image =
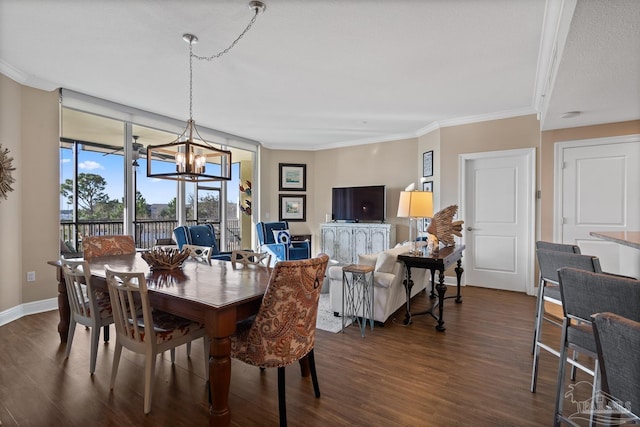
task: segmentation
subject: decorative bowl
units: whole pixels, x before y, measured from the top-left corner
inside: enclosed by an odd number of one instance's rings
[[[149,265],[152,270],[172,270],[181,268],[184,261],[189,257],[189,250],[181,250],[173,248],[155,248],[141,254],[141,256]]]

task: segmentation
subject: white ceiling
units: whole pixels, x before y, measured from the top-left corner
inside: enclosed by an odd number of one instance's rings
[[[194,62],[193,116],[198,124],[262,142],[265,147],[310,150],[413,137],[442,126],[539,112],[544,130],[640,119],[640,0],[348,0],[266,0],[267,10],[234,49],[218,60]],[[187,121],[189,109],[189,46],[181,38],[187,31],[200,37],[193,53],[205,56],[219,52],[231,43],[253,16],[246,0],[128,0],[0,0],[0,71],[20,83],[49,90],[61,87]],[[579,116],[565,120],[560,116],[567,111],[582,111]]]

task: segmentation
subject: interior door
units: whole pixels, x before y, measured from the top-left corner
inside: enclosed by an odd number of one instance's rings
[[[559,143],[556,148],[556,166],[561,177],[559,200],[556,204],[562,207],[557,212],[557,222],[562,243],[577,243],[583,253],[599,256],[602,270],[608,272],[640,277],[640,251],[612,242],[590,236],[590,231],[607,231],[640,230],[640,135],[625,137]]]
[[[534,226],[534,187],[535,153],[534,149],[525,149],[462,155],[460,170],[464,172],[462,183],[462,218],[465,222],[464,240],[466,247],[463,259],[467,284],[498,289],[533,293],[532,269],[533,261],[532,255]]]

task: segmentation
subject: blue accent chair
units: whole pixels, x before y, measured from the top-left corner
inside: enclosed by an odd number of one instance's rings
[[[204,225],[186,226],[179,226],[174,229],[174,236],[179,249],[182,249],[183,245],[187,244],[194,245],[212,247],[212,260],[220,260],[231,261],[231,252],[220,252],[217,244],[215,231],[212,224],[202,224]]]
[[[310,253],[310,247],[309,242],[305,241],[301,242],[292,242],[288,245],[283,243],[275,243],[273,230],[289,230],[289,224],[285,221],[280,222],[260,222],[256,224],[257,230],[257,234],[260,247],[260,251],[265,251],[271,254],[274,261],[294,260],[307,259],[311,258]]]

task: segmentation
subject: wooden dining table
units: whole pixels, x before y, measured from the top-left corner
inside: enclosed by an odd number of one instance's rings
[[[235,270],[229,261],[212,261],[210,265],[193,261],[185,262],[181,269],[169,271],[152,271],[139,254],[98,257],[89,260],[93,286],[99,290],[107,290],[104,268],[107,264],[113,269],[123,271],[142,271],[146,273],[151,304],[154,308],[203,323],[210,339],[209,382],[211,389],[210,426],[228,426],[230,422],[230,412],[228,402],[231,375],[230,336],[235,332],[236,322],[256,314],[269,281],[270,270],[262,267],[239,267]]]

